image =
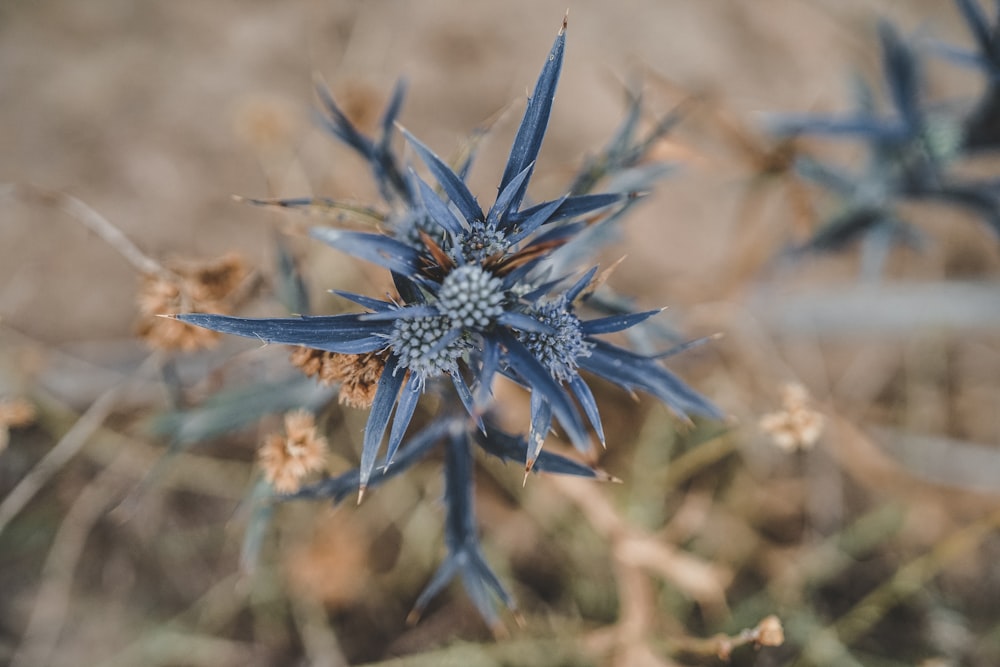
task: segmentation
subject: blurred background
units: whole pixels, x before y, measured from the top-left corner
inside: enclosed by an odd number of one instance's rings
[[[785,626],[782,647],[736,647],[729,659],[738,665],[1000,665],[1000,534],[1000,310],[997,239],[952,211],[926,206],[907,212],[932,240],[924,252],[896,251],[878,284],[859,282],[856,251],[788,263],[769,261],[829,212],[822,199],[788,170],[783,147],[761,130],[769,114],[849,109],[852,69],[881,86],[875,20],[890,17],[904,33],[968,44],[968,33],[952,3],[938,0],[640,0],[571,2],[565,67],[532,189],[536,199],[558,196],[586,158],[605,144],[626,112],[626,89],[643,89],[647,124],[682,105],[684,119],[650,155],[680,167],[630,217],[602,263],[627,255],[610,284],[644,308],[670,305],[662,320],[688,338],[722,333],[723,338],[670,361],[672,367],[732,417],[727,423],[683,427],[661,407],[601,386],[598,396],[611,438],[598,464],[624,483],[612,485],[538,477],[522,488],[520,466],[482,461],[477,500],[487,554],[519,601],[523,624],[506,615],[504,638],[494,639],[457,585],[441,596],[420,624],[406,625],[407,611],[442,557],[439,466],[431,464],[381,490],[359,508],[298,505],[280,508],[252,574],[239,569],[257,442],[281,422],[269,419],[194,443],[157,468],[171,442],[154,417],[287,370],[287,352],[226,339],[211,351],[154,357],[136,334],[142,278],[134,265],[82,220],[97,215],[157,262],[200,262],[237,251],[258,278],[240,314],[281,313],[272,298],[276,233],[285,232],[322,313],[326,288],[366,291],[377,273],[300,236],[310,220],[232,199],[321,195],[377,202],[367,169],[312,122],[315,80],[325,81],[352,120],[371,131],[397,79],[410,85],[400,122],[443,156],[456,152],[472,130],[495,118],[469,180],[482,201],[490,201],[524,103],[568,2],[343,1],[9,2],[0,5],[0,184],[0,231],[0,419],[9,433],[0,466],[0,662],[21,665],[424,665],[717,664],[720,642],[774,613]],[[364,414],[334,405],[324,420],[334,470],[356,460]],[[961,104],[977,91],[977,74],[928,60],[929,91],[944,104]],[[852,148],[816,141],[803,150],[851,161]]]

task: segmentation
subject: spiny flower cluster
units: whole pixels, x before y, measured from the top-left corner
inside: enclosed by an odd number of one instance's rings
[[[493,205],[484,210],[464,182],[471,160],[454,169],[407,131],[402,133],[433,178],[434,186],[398,157],[391,144],[404,89],[398,85],[384,114],[380,138],[363,136],[322,89],[325,127],[368,161],[389,210],[382,233],[315,228],[311,235],[343,252],[389,270],[399,296],[388,301],[359,294],[336,292],[365,310],[351,314],[251,320],[220,315],[186,314],[178,319],[217,331],[344,355],[377,355],[383,362],[364,434],[359,469],[302,490],[296,497],[342,497],[351,490],[360,493],[411,465],[439,442],[446,446],[445,467],[449,556],[417,604],[418,608],[459,573],[485,617],[492,618],[489,589],[509,605],[513,603],[479,553],[472,503],[471,446],[477,446],[505,460],[519,459],[528,469],[599,477],[597,471],[541,449],[555,422],[578,449],[588,451],[593,433],[603,445],[605,439],[595,398],[579,371],[587,371],[629,390],[641,390],[655,396],[679,415],[720,416],[716,408],[663,367],[656,356],[638,355],[598,337],[631,328],[661,311],[616,312],[586,319],[578,313],[595,284],[596,266],[581,273],[573,259],[593,251],[588,229],[615,221],[636,199],[634,192],[572,193],[554,200],[528,204],[527,191],[548,122],[563,59],[565,22],[546,60],[515,137]],[[504,433],[491,422],[495,377],[503,376],[528,389],[532,403],[528,437]],[[422,393],[432,386],[447,399],[436,419],[415,434],[408,431]],[[615,150],[615,164],[630,167],[642,151]],[[628,144],[638,113],[637,108],[619,142]],[[287,200],[280,205],[295,206],[309,200]],[[375,465],[388,432],[385,454]]]

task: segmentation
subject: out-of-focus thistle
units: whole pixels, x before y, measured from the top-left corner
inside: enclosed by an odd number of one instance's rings
[[[667,123],[642,140],[635,140],[637,105],[612,145],[590,165],[565,197],[530,205],[527,191],[548,122],[562,64],[566,36],[564,23],[548,55],[517,132],[492,206],[484,211],[465,183],[472,155],[455,170],[407,131],[401,131],[434,179],[436,187],[425,181],[393,151],[392,140],[405,89],[397,85],[385,112],[377,140],[360,133],[321,87],[324,127],[367,160],[388,210],[377,233],[314,227],[311,235],[341,251],[390,270],[398,295],[385,299],[344,292],[336,293],[363,308],[363,312],[330,316],[252,319],[197,313],[179,315],[177,319],[217,331],[343,355],[364,355],[367,372],[374,358],[382,366],[365,430],[359,469],[323,480],[284,498],[329,498],[336,501],[364,491],[401,472],[439,445],[444,446],[448,557],[416,603],[416,613],[452,578],[459,574],[481,614],[491,623],[497,621],[491,591],[510,607],[513,602],[480,553],[473,509],[472,445],[502,459],[522,461],[526,469],[601,478],[607,475],[542,448],[555,422],[581,452],[591,449],[593,434],[603,446],[605,437],[596,400],[580,371],[586,371],[631,391],[639,389],[656,397],[683,419],[696,415],[719,418],[718,410],[660,364],[660,355],[640,355],[601,338],[644,322],[661,310],[587,314],[587,298],[600,280],[596,267],[584,270],[575,262],[608,236],[594,231],[616,220],[663,171],[662,165],[638,165],[647,145],[668,127]],[[499,374],[530,391],[530,420],[523,435],[508,434],[494,425],[492,387]],[[415,432],[409,428],[421,396],[429,391],[443,397],[436,416]],[[588,191],[606,174],[619,176],[620,187],[595,195]],[[286,207],[340,206],[330,199],[276,201]],[[388,432],[385,454],[378,459]]]
[[[825,222],[797,251],[835,251],[860,240],[865,254],[864,272],[878,274],[890,248],[899,243],[917,246],[923,240],[918,230],[898,215],[896,208],[900,202],[936,200],[963,209],[981,219],[995,235],[1000,235],[1000,191],[994,182],[972,182],[955,178],[953,167],[974,149],[988,147],[989,143],[981,140],[985,122],[1000,122],[1000,117],[976,120],[978,113],[997,114],[1000,106],[985,112],[985,107],[967,117],[935,108],[927,103],[920,62],[915,51],[891,24],[882,20],[878,26],[884,79],[893,110],[888,114],[879,114],[873,90],[860,76],[854,79],[856,111],[844,116],[782,116],[773,128],[783,135],[809,135],[862,140],[868,152],[867,168],[855,175],[809,158],[799,158],[797,167],[801,174],[834,193],[843,202],[841,211]],[[983,18],[973,0],[958,2],[971,21]],[[976,32],[992,53],[1000,51],[993,36]]]
[[[992,23],[977,0],[956,0],[959,9],[970,30],[975,43],[974,51],[946,45],[937,45],[937,51],[952,61],[964,66],[970,66],[982,72],[986,80],[986,84],[978,99],[964,120],[964,147],[970,151],[1000,149],[1000,0],[994,0],[994,14]]]

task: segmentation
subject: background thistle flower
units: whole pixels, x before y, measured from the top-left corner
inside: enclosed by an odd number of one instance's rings
[[[868,167],[858,177],[808,158],[798,158],[800,172],[842,199],[841,211],[828,219],[797,251],[836,251],[860,240],[865,251],[863,270],[867,276],[879,275],[890,248],[900,244],[920,247],[922,235],[896,210],[899,204],[908,201],[938,201],[964,210],[976,216],[1000,240],[1000,195],[995,184],[970,181],[954,176],[955,166],[970,150],[968,122],[952,114],[935,111],[928,103],[920,57],[915,49],[889,21],[878,23],[883,75],[893,113],[887,117],[877,113],[874,93],[862,79],[856,77],[854,83],[857,111],[844,117],[807,116],[782,118],[775,126],[779,133],[789,135],[801,134],[853,139],[863,142],[868,152]],[[959,2],[969,12],[973,6],[971,2]]]

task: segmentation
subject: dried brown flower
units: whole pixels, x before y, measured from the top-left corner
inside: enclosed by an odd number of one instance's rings
[[[302,479],[311,472],[323,469],[328,447],[325,437],[317,435],[314,416],[306,410],[296,410],[286,413],[284,418],[285,434],[273,433],[266,437],[258,452],[258,460],[266,478],[276,491],[283,493],[293,493],[300,488]]]
[[[339,403],[360,409],[370,407],[386,362],[385,355],[376,352],[361,354],[345,354],[328,352],[299,346],[293,349],[290,360],[292,364],[300,368],[305,375],[316,378],[325,385],[340,383]]]
[[[0,398],[0,452],[5,449],[9,441],[9,428],[22,428],[30,425],[35,421],[36,413],[34,405],[22,398]]]
[[[239,296],[239,290],[246,282],[249,272],[243,259],[234,252],[213,260],[192,264],[175,264],[167,274],[144,275],[137,299],[140,315],[137,327],[138,333],[150,346],[158,349],[191,351],[212,346],[221,337],[217,332],[189,325],[181,321],[157,316],[177,314],[183,312],[230,313]]]
[[[818,440],[822,433],[825,422],[823,415],[810,407],[811,401],[807,391],[800,383],[788,383],[781,389],[783,406],[782,410],[763,415],[759,422],[760,428],[771,436],[778,447],[786,451],[792,451],[811,448]]]
[[[784,642],[784,635],[782,623],[777,616],[770,615],[759,622],[755,629],[756,634],[755,641],[758,646],[781,646]]]

